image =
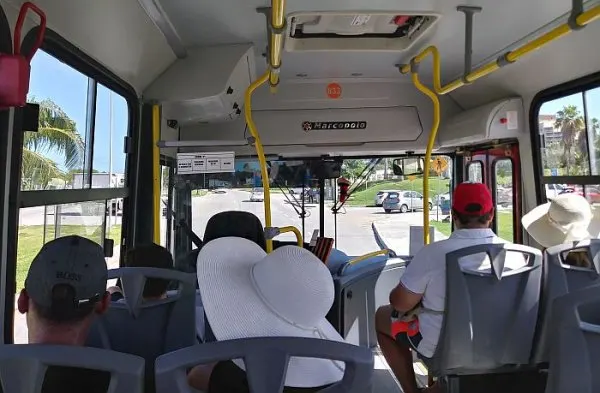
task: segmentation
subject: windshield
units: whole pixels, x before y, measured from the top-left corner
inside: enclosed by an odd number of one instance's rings
[[[450,234],[449,210],[441,207],[450,197],[451,164],[444,172],[430,176],[430,188],[429,201],[425,202],[422,193],[422,175],[399,176],[392,173],[392,158],[381,160],[361,183],[360,175],[372,160],[368,159],[344,160],[340,173],[354,185],[360,184],[337,213],[331,210],[338,201],[339,192],[336,179],[324,179],[324,236],[336,239],[335,247],[351,256],[358,256],[381,249],[376,233],[392,240],[389,246],[400,255],[408,255],[410,226],[422,226],[423,208],[430,208],[430,222],[437,230],[435,240],[441,240]],[[236,159],[235,172],[227,173],[177,176],[178,181],[192,183],[192,230],[203,239],[207,221],[216,213],[232,210],[245,211],[255,214],[265,224],[263,197],[256,195],[264,192],[258,160]],[[272,225],[279,227],[293,225],[302,232],[305,242],[309,242],[313,232],[320,228],[321,215],[319,203],[321,197],[319,180],[314,177],[311,163],[306,161],[269,161],[269,169]],[[386,212],[385,198],[396,198],[394,209],[402,209]],[[293,233],[285,233],[275,239],[283,241],[295,241]],[[301,223],[304,212],[304,229]],[[443,158],[451,162],[449,157]]]

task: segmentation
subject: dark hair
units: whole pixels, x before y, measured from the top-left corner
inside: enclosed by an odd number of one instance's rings
[[[168,269],[173,269],[174,265],[171,253],[165,248],[153,243],[136,246],[127,252],[124,264],[128,267],[146,267]],[[143,297],[148,298],[155,297],[159,297],[166,293],[170,282],[169,280],[153,278],[147,278],[143,292]]]
[[[35,309],[41,318],[50,322],[62,324],[80,322],[92,313],[95,305],[100,299],[96,299],[92,301],[81,304],[77,304],[75,297],[75,290],[71,285],[65,284],[56,284],[52,290],[52,301],[49,307],[37,305],[34,300]]]
[[[460,213],[454,209],[452,209],[452,214],[454,218],[460,222],[461,226],[465,228],[476,227],[480,227],[487,224],[492,218],[493,214],[493,210],[490,211],[482,215],[480,214],[466,214]],[[477,212],[481,210],[481,205],[477,204],[470,204],[465,207],[465,209],[468,213],[470,211]]]

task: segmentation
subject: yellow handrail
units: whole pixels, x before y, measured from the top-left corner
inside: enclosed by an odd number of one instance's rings
[[[358,263],[373,257],[381,255],[386,255],[390,253],[390,249],[384,249],[376,251],[375,251],[355,258],[349,261],[347,265],[354,265]]]
[[[280,227],[279,230],[280,233],[285,233],[292,232],[295,234],[297,241],[297,245],[300,247],[304,247],[303,238],[301,233],[296,227],[292,226],[286,226],[284,227]]]
[[[160,154],[158,145],[157,145],[160,138],[160,105],[153,105],[152,110],[152,130],[153,150],[152,154],[153,188],[153,242],[160,245],[160,223],[161,219],[160,208],[161,184],[160,179]]]
[[[260,166],[264,193],[265,227],[270,228],[271,226],[270,189],[269,178],[264,151],[256,126],[252,118],[251,98],[255,90],[269,80],[270,71],[268,69],[265,73],[248,87],[245,94],[244,112],[246,123],[251,134],[254,139],[254,143]],[[267,239],[266,244],[267,252],[272,252],[273,248],[272,239]]]
[[[567,22],[557,27],[528,43],[521,46],[514,50],[507,53],[505,57],[508,62],[513,62],[524,56],[573,31]],[[430,46],[414,57],[411,61],[417,64],[421,62],[430,54],[433,56],[433,79],[434,91],[439,95],[445,95],[465,85],[464,81],[460,78],[451,82],[445,86],[441,87],[441,69],[439,53],[437,48]],[[466,81],[472,82],[492,73],[501,67],[497,59],[493,61],[477,68],[465,76]],[[600,5],[593,7],[579,15],[576,19],[577,26],[583,27],[600,18]],[[404,74],[408,74],[411,68],[409,64],[400,67],[400,72]]]
[[[429,232],[429,176],[431,160],[431,156],[440,122],[440,104],[439,97],[430,89],[420,82],[417,71],[411,74],[412,81],[416,88],[429,97],[433,104],[433,121],[430,132],[426,152],[424,165],[423,188],[423,220],[424,242],[426,246],[430,241]]]
[[[281,31],[285,26],[285,17],[284,13],[285,7],[285,0],[272,0],[271,5],[271,24],[272,28],[270,48],[270,66],[269,83],[271,88],[271,92],[275,92],[279,82],[279,69],[281,65],[281,55],[283,43],[283,31]]]

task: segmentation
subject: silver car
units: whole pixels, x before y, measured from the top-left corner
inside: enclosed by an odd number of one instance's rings
[[[374,205],[378,207],[383,205],[383,202],[390,192],[397,192],[397,190],[381,190],[375,195],[374,200]]]
[[[424,207],[423,195],[421,193],[414,191],[394,191],[389,193],[383,202],[383,207],[386,214],[396,210],[405,213],[409,211],[422,210]],[[428,202],[429,211],[433,209],[433,205],[431,197]]]

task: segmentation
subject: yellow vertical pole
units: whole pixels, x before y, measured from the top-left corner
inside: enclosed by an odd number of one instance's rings
[[[423,183],[423,218],[424,244],[426,245],[430,243],[429,230],[429,210],[428,206],[429,200],[429,175],[431,160],[431,156],[440,122],[440,103],[439,98],[436,93],[421,83],[418,76],[418,73],[414,72],[411,75],[413,83],[417,89],[430,98],[433,104],[433,122],[431,128],[425,157]]]
[[[160,154],[158,146],[158,142],[160,137],[160,105],[154,105],[152,109],[152,131],[153,153],[152,157],[153,185],[153,242],[160,245],[160,221],[161,217],[160,210],[161,185],[160,178]]]

